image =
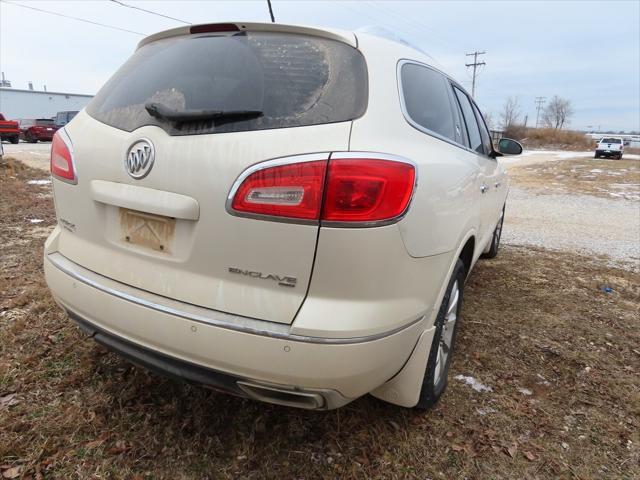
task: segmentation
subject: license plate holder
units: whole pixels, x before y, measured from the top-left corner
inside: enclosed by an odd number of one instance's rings
[[[156,251],[166,253],[171,253],[175,230],[175,218],[126,209],[120,207],[120,213],[122,240],[128,244],[150,249]]]

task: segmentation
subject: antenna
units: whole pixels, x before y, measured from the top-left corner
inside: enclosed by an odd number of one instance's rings
[[[272,23],[275,23],[275,19],[271,3],[271,0],[267,0],[269,11]]]

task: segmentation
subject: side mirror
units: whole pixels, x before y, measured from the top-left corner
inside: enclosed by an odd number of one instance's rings
[[[503,154],[508,155],[518,155],[522,153],[523,149],[522,145],[518,142],[514,140],[506,138],[501,138],[498,143],[498,151]]]

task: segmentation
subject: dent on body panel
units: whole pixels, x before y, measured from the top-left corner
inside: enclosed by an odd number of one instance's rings
[[[414,257],[422,257],[436,255],[455,250],[460,237],[467,229],[472,228],[473,220],[479,213],[479,206],[474,194],[479,171],[473,155],[453,146],[449,152],[446,148],[429,150],[432,157],[419,165],[419,183],[408,214],[399,224],[403,240],[409,254]]]

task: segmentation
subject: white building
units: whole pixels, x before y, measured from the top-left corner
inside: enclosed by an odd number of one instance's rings
[[[4,114],[5,118],[10,119],[51,118],[55,117],[57,112],[66,111],[78,111],[86,106],[93,96],[89,95],[44,91],[28,90],[6,87],[0,87],[0,113]]]

